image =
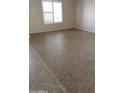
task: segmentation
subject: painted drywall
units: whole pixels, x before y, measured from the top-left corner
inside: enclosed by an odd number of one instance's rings
[[[55,24],[48,25],[44,24],[43,19],[42,8],[41,4],[41,0],[29,0],[29,16],[30,14],[29,21],[29,27],[30,31],[28,32],[33,33],[42,32],[56,30],[62,29],[66,29],[75,27],[75,0],[63,0],[63,23]]]
[[[95,0],[76,0],[76,12],[75,10],[76,14],[76,21],[75,24],[76,22],[75,26],[76,28],[86,31],[95,32]]]

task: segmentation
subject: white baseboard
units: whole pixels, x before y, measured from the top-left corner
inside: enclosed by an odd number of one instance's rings
[[[95,30],[90,29],[86,28],[80,28],[76,27],[74,28],[82,31],[85,31],[95,33]]]
[[[75,28],[65,28],[61,29],[57,29],[49,30],[39,31],[41,30],[33,32],[28,32],[31,34],[39,33],[46,32],[56,31],[65,30],[71,30]]]
[[[49,30],[43,31],[38,30],[40,31],[30,32],[28,33],[32,34],[45,32],[57,31],[64,30],[70,30],[75,29],[79,30],[84,31],[95,33],[95,31],[90,29],[83,29],[85,28],[81,29],[76,27],[74,28],[70,28],[58,29]]]
[[[83,31],[87,31],[90,32],[95,33],[95,30],[94,30],[83,28]]]

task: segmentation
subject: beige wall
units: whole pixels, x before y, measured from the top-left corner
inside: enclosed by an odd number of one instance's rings
[[[93,32],[95,32],[95,0],[76,0],[76,22],[75,27],[82,30]]]
[[[63,23],[59,24],[45,25],[44,26],[43,19],[42,8],[41,4],[41,0],[30,0],[29,3],[30,6],[29,11],[30,16],[29,19],[30,23],[29,21],[30,28],[29,26],[30,32],[30,33],[34,33],[47,31],[54,30],[62,29],[73,28],[75,25],[75,18],[74,20],[75,16],[75,0],[64,0],[63,7]]]
[[[62,0],[64,1],[63,6],[63,23],[59,24],[57,24],[45,25],[43,22],[43,16],[42,11],[41,0],[29,0],[30,6],[29,10],[30,18],[29,16],[30,33],[44,32],[47,31],[63,29],[73,28],[77,28],[83,30],[93,32],[95,32],[95,0]]]

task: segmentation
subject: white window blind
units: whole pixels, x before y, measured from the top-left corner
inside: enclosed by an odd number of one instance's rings
[[[60,23],[61,23],[63,19],[62,16],[62,0],[40,0],[42,1],[43,11],[44,23],[47,24]]]

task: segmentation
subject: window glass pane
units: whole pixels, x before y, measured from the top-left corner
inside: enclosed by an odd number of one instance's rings
[[[43,12],[52,12],[52,2],[48,1],[43,1],[42,5],[43,3]]]
[[[53,23],[53,13],[44,13],[44,20],[45,24]]]
[[[62,2],[55,2],[53,3],[54,11],[54,22],[62,22]]]

